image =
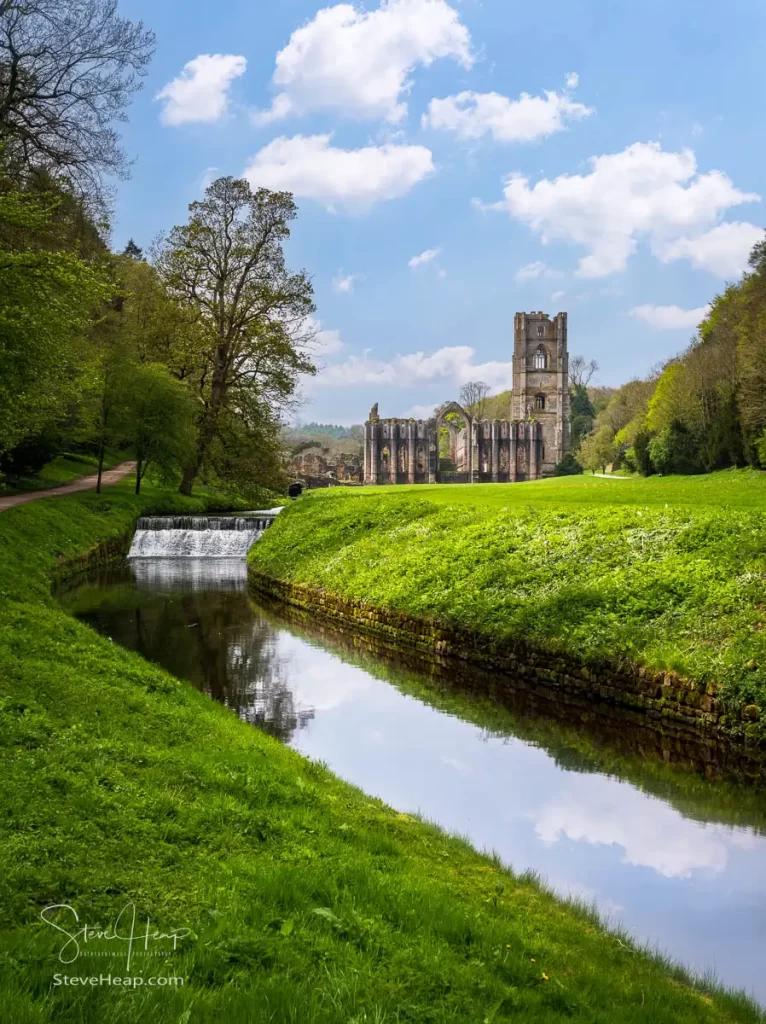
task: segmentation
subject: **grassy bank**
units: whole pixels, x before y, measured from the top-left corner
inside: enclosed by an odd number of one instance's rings
[[[251,554],[252,567],[270,576],[325,589],[347,597],[471,630],[496,642],[522,640],[539,648],[596,663],[604,659],[666,671],[722,685],[721,698],[733,715],[752,703],[766,708],[766,609],[762,601],[766,570],[766,518],[754,509],[661,501],[650,504],[596,502],[589,505],[542,501],[505,507],[462,496],[482,488],[464,487],[453,504],[441,488],[407,492],[329,492],[309,496],[290,508]],[[644,486],[646,494],[668,494],[685,485],[669,479],[660,491],[652,481],[593,481],[571,486],[577,494],[589,485],[603,493]],[[529,486],[527,493],[544,493],[547,483]],[[493,493],[525,490],[508,486],[493,488]],[[741,490],[743,477],[723,474],[724,481],[734,479]],[[565,483],[551,481],[551,490],[566,489]]]
[[[24,1022],[307,1022],[462,1021],[715,1022],[763,1019],[744,999],[692,985],[680,972],[634,949],[625,938],[603,931],[587,912],[562,904],[527,878],[516,878],[453,837],[388,808],[236,719],[226,709],[66,616],[49,597],[49,572],[58,562],[123,534],[138,511],[200,509],[204,502],[189,503],[154,491],[136,500],[123,484],[105,496],[86,495],[26,506],[0,515],[0,664],[3,764],[0,902],[4,909],[0,934],[2,1019]],[[109,925],[130,900],[136,903],[142,938],[129,969],[122,940],[80,936],[81,956],[66,968],[56,959],[67,940],[39,917],[53,903],[75,907],[82,923]],[[161,935],[190,928],[167,959],[140,958],[146,916]],[[55,985],[55,975],[144,977],[141,987]],[[147,978],[159,975],[186,979],[182,987],[151,987]],[[72,932],[71,912],[61,909],[58,923]],[[171,939],[153,938],[149,948],[169,950]],[[124,916],[118,934],[128,934]]]

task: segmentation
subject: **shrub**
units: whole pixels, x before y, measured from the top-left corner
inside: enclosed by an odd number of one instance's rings
[[[686,427],[677,420],[670,425],[664,428],[648,442],[648,452],[652,465],[657,472],[665,474],[671,473],[684,474],[702,472],[699,457],[699,447],[696,440]]]
[[[554,471],[554,476],[565,476],[583,474],[583,468],[574,455],[570,452],[565,454],[564,456],[557,464]]]

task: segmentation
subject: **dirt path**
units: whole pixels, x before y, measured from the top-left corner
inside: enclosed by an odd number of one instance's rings
[[[0,512],[19,505],[50,497],[57,497],[90,490],[95,490],[97,483],[97,474],[91,474],[77,479],[68,484],[52,488],[3,497],[0,497]],[[136,462],[124,462],[102,473],[102,486],[107,486],[116,483],[135,470]]]

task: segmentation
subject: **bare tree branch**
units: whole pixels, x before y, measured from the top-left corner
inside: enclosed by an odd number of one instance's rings
[[[569,378],[571,386],[576,387],[587,387],[594,376],[598,371],[599,367],[596,361],[592,359],[588,361],[582,356],[573,356],[569,362]]]
[[[487,398],[491,390],[489,385],[481,381],[469,381],[460,388],[460,403],[471,416],[480,421],[484,418]]]
[[[37,167],[70,181],[80,195],[103,207],[106,194],[104,175],[126,176],[129,165],[113,123],[126,120],[125,112],[133,93],[139,89],[154,47],[154,36],[139,23],[118,17],[116,0],[0,0],[0,151],[7,167],[22,175]]]

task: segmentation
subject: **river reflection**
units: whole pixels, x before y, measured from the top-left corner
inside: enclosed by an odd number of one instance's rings
[[[59,596],[65,607],[101,632],[191,682],[247,720],[313,758],[323,760],[336,773],[402,811],[418,812],[449,830],[466,835],[477,848],[496,851],[514,871],[534,870],[559,892],[584,899],[635,936],[700,971],[714,971],[720,981],[749,990],[766,1003],[766,976],[761,968],[766,946],[766,803],[757,790],[697,779],[636,757],[619,757],[571,728],[451,694],[426,674],[342,644],[260,606],[247,594],[244,564],[185,560],[140,563],[86,580]]]

